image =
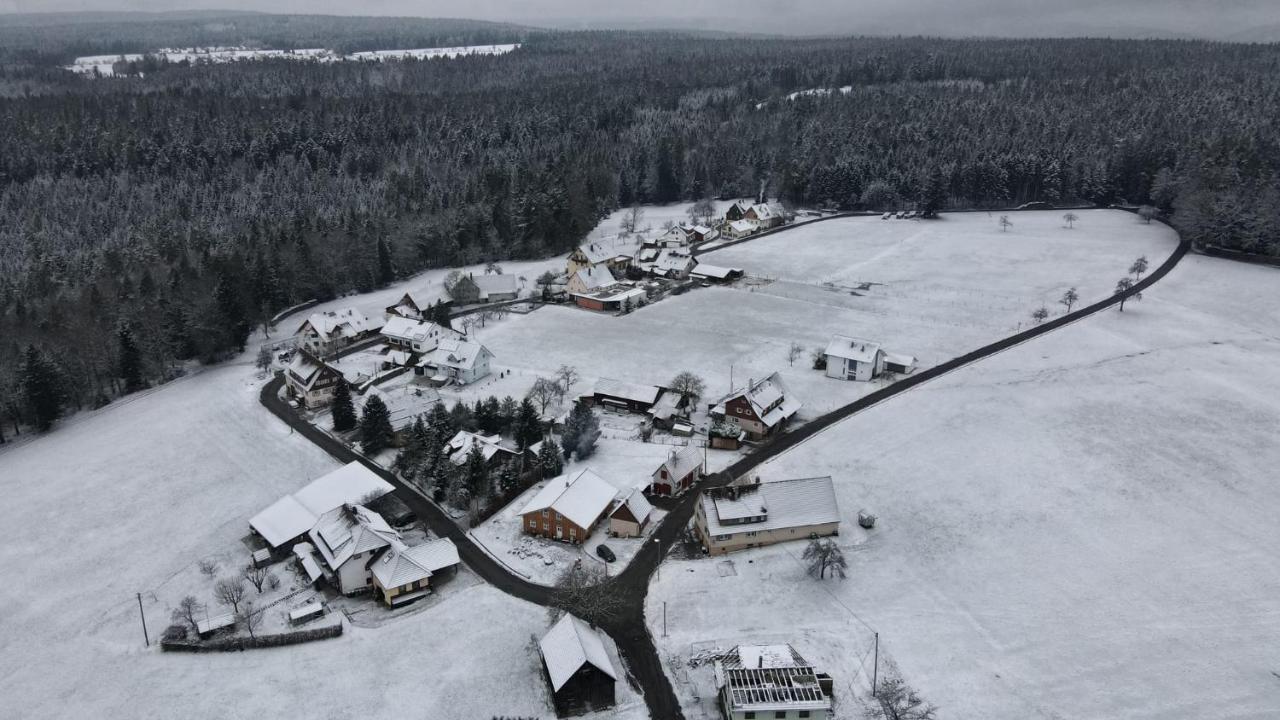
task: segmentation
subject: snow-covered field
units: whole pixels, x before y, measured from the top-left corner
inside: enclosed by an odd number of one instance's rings
[[[0,648],[0,717],[191,718],[334,717],[415,712],[423,716],[472,720],[497,714],[550,717],[553,713],[531,639],[549,627],[546,611],[483,585],[470,585],[465,572],[429,607],[374,628],[350,625],[342,638],[286,648],[208,655],[164,654],[144,647],[135,592],[141,592],[153,643],[166,626],[171,605],[203,579],[194,568],[200,559],[238,547],[252,513],[338,465],[257,405],[257,375],[247,361],[218,367],[66,421],[53,435],[0,449],[0,489],[7,540],[0,549]],[[619,684],[624,717],[646,717],[639,697]],[[503,693],[491,692],[500,677]]]
[[[290,50],[240,48],[236,47],[213,47],[178,49],[161,49],[152,54],[173,63],[183,62],[220,64],[259,59],[286,59],[313,62],[363,61],[440,58],[449,58],[468,55],[491,55],[504,54],[515,49],[518,45],[506,44],[436,48],[366,51],[343,55],[324,48],[314,48]],[[114,63],[119,61],[134,62],[143,60],[144,54],[134,54],[87,56],[77,57],[66,69],[79,74],[109,76],[114,74]]]
[[[880,633],[880,654],[948,718],[1271,718],[1280,708],[1280,486],[1274,480],[1280,456],[1280,310],[1275,303],[1280,271],[1193,256],[1123,313],[1110,310],[897,397],[810,440],[763,468],[765,478],[831,473],[836,479],[850,578],[819,583],[804,576],[801,544],[735,554],[731,573],[715,560],[667,561],[649,596],[647,617],[687,707],[708,711],[707,672],[683,666],[689,656],[742,642],[788,641],[835,678],[842,717],[858,717],[851,697],[867,690],[874,631]],[[878,526],[863,539],[855,518],[862,506],[880,515]],[[667,601],[668,637],[661,638],[662,602]]]

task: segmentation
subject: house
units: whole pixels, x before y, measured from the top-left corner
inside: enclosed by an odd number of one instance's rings
[[[885,355],[879,344],[872,342],[835,334],[824,351],[826,362],[825,375],[832,378],[861,381],[869,381],[880,375],[884,371]]]
[[[711,241],[717,239],[721,233],[717,230],[705,225],[697,224],[699,225],[685,225],[681,228],[690,244],[694,244]]]
[[[522,527],[527,534],[545,537],[577,544],[584,541],[609,508],[616,494],[616,488],[588,468],[571,474],[565,474],[552,479],[539,491],[519,513],[522,517]]]
[[[647,292],[643,289],[624,284],[616,284],[600,290],[584,293],[570,293],[577,305],[590,310],[613,312],[636,307],[647,298]]]
[[[732,485],[704,491],[695,508],[695,528],[700,540],[710,555],[718,555],[733,551],[794,540],[837,535],[840,519],[832,478],[827,476],[774,481],[761,483],[757,477],[753,483]]]
[[[642,244],[642,248],[653,248],[657,249],[670,248],[682,248],[687,247],[690,241],[689,234],[685,227],[671,227],[662,234],[650,239],[646,239]]]
[[[652,506],[639,489],[635,489],[624,499],[618,504],[610,514],[609,529],[609,534],[615,537],[640,537],[648,524],[652,513]]]
[[[721,283],[729,282],[743,277],[744,273],[743,269],[739,268],[730,268],[710,265],[700,262],[693,268],[690,274],[691,278]]]
[[[387,319],[380,332],[389,346],[420,354],[434,350],[442,339],[456,339],[460,337],[459,333],[429,321],[421,321],[397,315]]]
[[[705,474],[703,450],[693,445],[689,445],[678,451],[672,451],[667,459],[653,472],[649,489],[650,493],[656,495],[674,495],[679,494],[692,487]]]
[[[884,352],[884,371],[902,374],[909,374],[915,370],[918,361],[916,357],[897,353]]]
[[[756,203],[746,210],[743,215],[743,220],[755,221],[761,229],[768,229],[779,226],[785,222],[785,211],[779,204],[767,203]]]
[[[580,246],[570,253],[567,264],[567,274],[572,277],[580,268],[604,264],[612,271],[624,272],[631,263],[634,255],[635,242],[622,238],[614,237],[590,242]]]
[[[273,549],[279,550],[299,540],[317,524],[322,515],[346,504],[368,503],[371,498],[380,497],[392,491],[392,486],[360,462],[352,462],[311,482],[296,492],[280,499],[250,519],[250,528]]]
[[[606,264],[600,264],[581,267],[575,272],[571,274],[566,285],[566,290],[571,294],[586,294],[609,287],[618,282]]]
[[[505,444],[500,435],[487,436],[460,429],[446,444],[443,449],[454,466],[461,467],[466,463],[471,450],[473,446],[478,447],[488,466],[492,469],[498,468],[510,461],[518,458],[520,453],[515,449]]]
[[[739,646],[718,659],[713,666],[721,709],[726,720],[750,720],[758,718],[808,718],[812,720],[830,720],[833,716],[833,681],[828,675],[816,672],[789,644],[763,646],[755,645]]]
[[[439,385],[450,383],[461,385],[468,385],[490,374],[490,362],[494,357],[492,352],[478,342],[458,339],[441,340],[438,346],[424,357],[416,371],[419,375],[429,376],[432,382]]]
[[[619,409],[633,413],[645,413],[653,407],[663,393],[663,389],[657,386],[636,384],[610,379],[602,378],[595,385],[592,394],[583,398],[592,406]]]
[[[456,546],[449,538],[439,538],[411,548],[397,539],[368,565],[373,587],[380,600],[390,607],[397,607],[407,604],[430,594],[432,581],[437,582],[444,574],[454,572],[461,561]]]
[[[311,544],[330,572],[337,590],[347,596],[368,590],[372,585],[372,576],[369,570],[369,564],[377,553],[400,539],[400,534],[389,526],[382,516],[358,504],[345,504],[323,514],[308,533]]]
[[[752,207],[750,202],[739,200],[730,205],[725,214],[725,224],[729,224],[743,219],[748,211]]]
[[[749,236],[759,231],[760,227],[759,223],[753,220],[742,219],[725,224],[723,232],[723,236],[733,239],[737,239]]]
[[[345,308],[338,310],[312,314],[304,321],[295,334],[298,339],[298,346],[316,354],[325,354],[349,345],[369,335],[377,329],[376,324],[355,308]]]
[[[613,705],[615,700],[614,686],[618,676],[607,649],[606,638],[589,624],[567,613],[539,640],[539,647],[557,715],[561,717],[602,710]]]
[[[688,413],[684,398],[678,393],[663,389],[656,402],[645,412],[649,417],[650,424],[654,427],[669,431],[673,430],[676,424],[687,421]]]
[[[509,274],[487,274],[483,275],[470,277],[478,289],[478,300],[482,303],[489,303],[513,300],[517,299],[519,294],[518,280],[517,276]]]
[[[651,274],[669,279],[682,280],[687,279],[698,261],[685,251],[670,249],[665,249],[660,251],[659,255],[648,269]]]
[[[415,320],[429,320],[433,318],[436,307],[441,304],[447,308],[452,307],[452,300],[441,286],[439,289],[425,288],[421,290],[407,292],[393,305],[385,308],[385,315],[388,320],[394,317],[403,317]]]
[[[319,359],[306,350],[299,350],[284,371],[284,376],[287,395],[306,409],[313,409],[331,403],[336,386],[344,380],[342,373],[337,369]]]
[[[779,375],[775,373],[760,381],[751,380],[744,388],[734,391],[712,404],[709,413],[713,421],[742,430],[748,440],[758,441],[770,436],[784,426],[802,406],[799,401],[789,397]]]

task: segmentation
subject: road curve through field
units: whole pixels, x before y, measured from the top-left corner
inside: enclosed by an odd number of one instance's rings
[[[555,607],[580,615],[602,627],[613,638],[631,674],[642,690],[651,718],[676,720],[684,717],[645,622],[644,611],[650,578],[669,550],[679,540],[693,514],[698,492],[688,492],[671,508],[651,537],[623,572],[609,580],[600,588],[621,598],[621,608],[606,617],[598,617],[588,608],[574,607],[553,588],[528,581],[516,575],[481,548],[428,496],[302,418],[280,395],[284,377],[279,374],[262,388],[259,401],[276,416],[342,463],[360,462],[392,484],[398,495],[437,536],[451,538],[467,566],[487,582],[510,595],[542,606]],[[814,419],[762,445],[721,472],[701,482],[699,489],[724,485],[842,421],[902,393],[971,364],[1105,310],[1151,287],[1174,269],[1190,249],[1185,239],[1155,271],[1126,291],[919,372]],[[794,225],[774,230],[770,234],[798,227]]]

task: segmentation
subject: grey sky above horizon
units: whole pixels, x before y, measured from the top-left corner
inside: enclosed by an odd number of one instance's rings
[[[349,15],[401,15],[427,17],[460,17],[559,27],[679,27],[779,34],[917,34],[955,36],[1029,36],[1196,37],[1239,40],[1280,40],[1280,0],[791,0],[651,0],[638,4],[607,3],[596,0],[307,0],[0,0],[0,12],[139,11],[153,12],[196,9],[251,10],[276,13],[311,13]]]

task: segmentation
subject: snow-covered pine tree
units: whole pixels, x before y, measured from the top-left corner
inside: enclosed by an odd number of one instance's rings
[[[147,384],[144,375],[141,355],[133,329],[128,322],[121,322],[117,329],[117,337],[119,352],[118,369],[123,385],[123,393],[128,394],[145,388]]]
[[[543,478],[549,478],[559,475],[563,469],[563,458],[559,444],[554,438],[547,438],[543,443],[538,456],[538,466]]]
[[[361,435],[361,447],[364,453],[371,455],[391,446],[394,436],[394,432],[390,421],[389,412],[385,404],[380,397],[374,395],[366,401],[360,423]]]
[[[349,387],[345,381],[339,380],[334,392],[334,396],[331,408],[331,412],[333,420],[333,429],[337,432],[347,432],[356,426],[357,420]]]
[[[62,415],[64,399],[61,374],[56,366],[35,345],[28,345],[24,354],[19,380],[22,391],[23,400],[36,428],[40,431],[47,431]]]

